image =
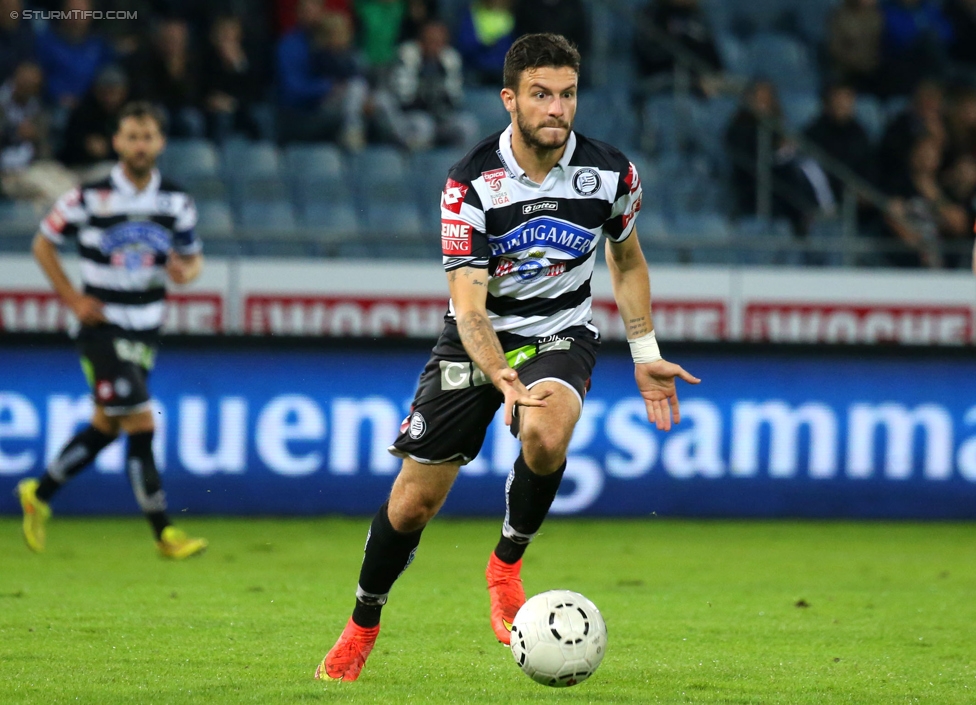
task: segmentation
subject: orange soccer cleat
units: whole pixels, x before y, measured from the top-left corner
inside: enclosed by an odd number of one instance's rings
[[[375,644],[380,627],[365,628],[358,625],[350,618],[340,637],[315,671],[315,679],[323,679],[339,681],[356,681],[364,665]]]
[[[521,560],[512,565],[499,560],[493,551],[488,563],[486,574],[491,605],[490,611],[492,628],[499,641],[506,645],[510,645],[510,633],[513,621],[519,609],[527,601],[520,576]]]

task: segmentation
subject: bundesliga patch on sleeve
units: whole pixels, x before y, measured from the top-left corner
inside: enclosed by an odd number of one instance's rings
[[[468,186],[452,179],[448,178],[442,197],[442,206],[448,210],[456,214],[460,214],[462,206],[468,190]]]
[[[472,254],[472,237],[473,229],[471,225],[462,221],[452,220],[443,220],[441,236],[442,238],[442,253],[447,256],[466,255]]]

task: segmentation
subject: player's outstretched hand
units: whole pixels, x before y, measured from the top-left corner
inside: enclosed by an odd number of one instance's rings
[[[107,322],[103,312],[103,305],[101,301],[91,296],[80,294],[67,304],[82,325],[92,326]]]
[[[672,423],[672,413],[674,423],[680,423],[680,414],[678,398],[674,379],[679,378],[690,384],[698,384],[701,380],[693,376],[678,365],[662,359],[651,363],[636,363],[635,368],[635,377],[638,388],[647,409],[649,421],[662,431],[670,431]]]
[[[534,392],[527,389],[518,378],[517,370],[506,368],[494,374],[493,382],[497,389],[503,393],[505,402],[505,424],[510,426],[513,419],[513,413],[515,405],[527,407],[545,407],[547,404],[545,400],[552,392],[541,390]]]

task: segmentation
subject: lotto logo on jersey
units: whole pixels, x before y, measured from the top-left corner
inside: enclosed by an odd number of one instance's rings
[[[466,255],[470,255],[472,251],[472,226],[460,221],[446,220],[442,222],[442,253],[447,256]]]
[[[66,220],[56,206],[55,208],[51,210],[45,221],[45,225],[52,231],[58,233],[62,232],[66,224]]]
[[[466,185],[449,178],[447,181],[442,197],[442,207],[456,214],[460,214],[465,197],[469,187]]]

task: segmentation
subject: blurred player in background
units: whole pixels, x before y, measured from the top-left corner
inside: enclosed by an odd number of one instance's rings
[[[642,197],[640,179],[632,163],[619,150],[573,132],[580,56],[562,35],[534,34],[520,37],[506,54],[502,99],[513,120],[510,127],[480,143],[451,170],[441,201],[443,259],[452,298],[444,329],[420,380],[413,407],[390,451],[404,460],[390,496],[371,523],[353,613],[337,642],[316,670],[316,678],[356,681],[378,635],[381,610],[396,579],[412,561],[424,528],[441,507],[461,467],[476,457],[499,405],[523,447],[506,484],[506,513],[500,539],[486,567],[493,629],[500,642],[509,644],[511,624],[525,597],[520,575],[521,557],[547,515],[565,470],[567,449],[587,391],[600,338],[591,322],[591,278],[601,235],[607,237],[606,252],[616,302],[625,322],[635,363],[635,375],[650,421],[666,432],[680,418],[674,378],[695,384],[700,380],[661,358],[652,325],[648,271],[634,228]]]
[[[93,394],[95,409],[90,423],[72,438],[40,478],[21,481],[17,489],[24,514],[23,531],[28,547],[38,553],[45,548],[45,523],[50,515],[49,501],[64,483],[87,467],[121,432],[128,435],[126,467],[137,502],[151,525],[161,555],[178,560],[204,551],[205,540],[191,537],[171,525],[152,449],[154,422],[147,379],[155,359],[160,328],[163,322],[166,278],[177,284],[186,284],[199,277],[203,262],[200,242],[195,233],[197,213],[191,196],[161,176],[154,163],[165,146],[160,113],[148,103],[131,103],[122,110],[112,144],[120,158],[108,178],[73,189],[62,196],[41,225],[33,245],[33,254],[62,301],[70,308],[81,324],[77,337],[82,366]],[[81,262],[82,291],[77,290],[65,274],[57,249],[68,238],[76,239]]]

